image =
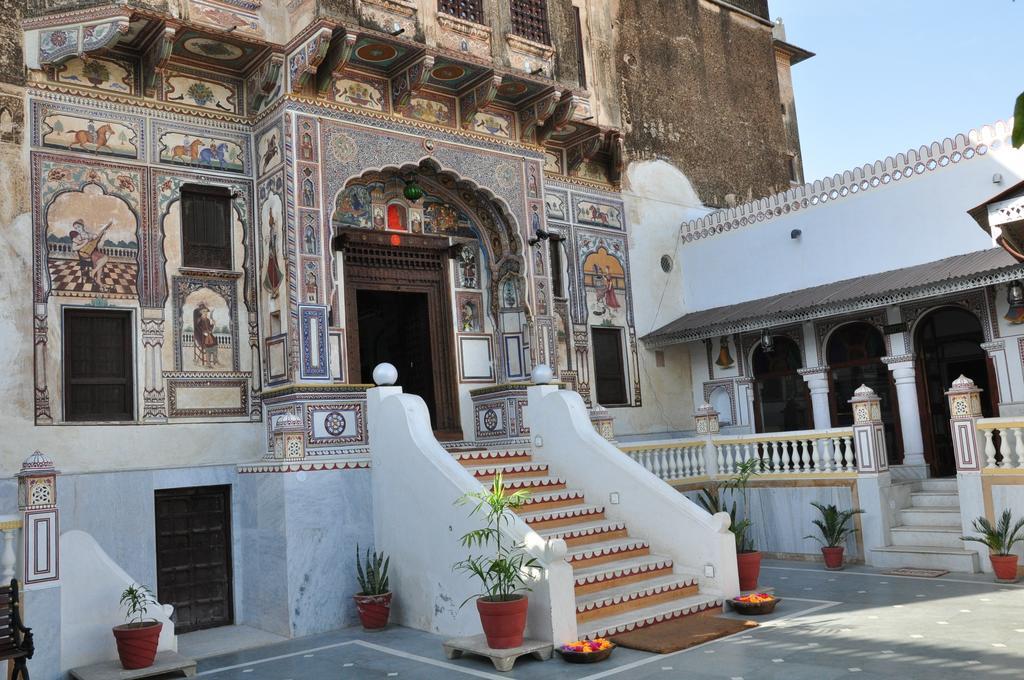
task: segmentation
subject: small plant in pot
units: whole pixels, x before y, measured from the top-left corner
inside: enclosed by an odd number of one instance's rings
[[[119,658],[123,668],[127,670],[146,668],[153,664],[156,656],[163,624],[155,619],[145,620],[149,605],[157,604],[155,597],[145,585],[130,584],[121,594],[120,605],[126,609],[126,623],[113,628]]]
[[[762,554],[756,550],[753,539],[749,534],[752,524],[749,515],[750,505],[748,487],[749,480],[760,471],[763,465],[760,458],[753,458],[737,465],[735,476],[727,480],[719,482],[715,487],[702,489],[698,501],[710,513],[727,512],[731,518],[730,529],[735,538],[739,579],[740,591],[752,591],[757,588]],[[736,498],[737,493],[744,498],[744,512],[749,516],[739,519]],[[732,499],[731,505],[727,504],[724,496],[727,491]]]
[[[390,558],[369,549],[366,550],[364,560],[357,543],[356,550],[357,577],[361,591],[353,597],[362,626],[367,630],[380,630],[386,627],[389,619],[392,596],[389,586],[389,566]]]
[[[467,533],[459,540],[467,550],[494,548],[486,555],[471,555],[456,564],[452,568],[478,579],[481,585],[481,592],[463,601],[462,606],[475,598],[488,646],[494,649],[506,649],[520,646],[523,641],[528,605],[527,594],[531,589],[525,584],[530,572],[538,567],[536,560],[525,552],[523,545],[515,542],[504,534],[505,526],[513,520],[515,509],[521,507],[529,495],[524,490],[507,494],[500,474],[495,476],[490,489],[466,494],[456,502],[460,505],[473,505],[470,516],[483,515],[485,527]]]
[[[811,521],[819,530],[821,536],[809,535],[803,538],[818,540],[822,545],[821,550],[826,568],[830,570],[841,570],[843,566],[844,543],[847,537],[856,532],[856,528],[850,526],[850,522],[855,515],[863,513],[861,508],[840,511],[834,504],[826,505],[815,502],[811,503],[820,513],[822,517]]]
[[[1003,582],[1017,582],[1017,574],[1018,556],[1010,551],[1017,542],[1024,541],[1024,518],[1017,521],[1011,528],[1012,514],[1010,509],[1005,509],[995,526],[985,517],[979,517],[973,521],[973,528],[981,536],[962,536],[960,540],[978,542],[987,546],[990,551],[990,560],[997,580]]]

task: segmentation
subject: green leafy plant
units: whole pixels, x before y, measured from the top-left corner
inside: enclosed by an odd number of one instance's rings
[[[361,590],[360,595],[381,595],[389,592],[389,566],[390,558],[381,553],[379,554],[367,548],[365,552],[365,559],[361,557],[360,549],[357,542],[356,551],[356,559],[357,577]]]
[[[503,536],[504,528],[514,517],[514,510],[522,506],[528,498],[528,492],[522,491],[507,493],[503,484],[502,477],[499,473],[494,478],[490,489],[466,494],[456,501],[457,506],[472,505],[470,517],[483,514],[485,526],[467,533],[461,537],[460,544],[468,550],[484,549],[493,544],[495,550],[487,555],[472,555],[453,565],[454,569],[477,578],[482,586],[481,592],[471,596],[463,602],[461,606],[478,597],[491,602],[503,602],[518,599],[522,593],[532,590],[525,584],[529,571],[539,568],[536,560],[525,552],[524,545],[510,540],[508,536]]]
[[[715,486],[701,489],[698,500],[704,509],[710,513],[727,512],[731,518],[730,531],[734,534],[737,553],[755,552],[756,548],[752,537],[748,535],[752,523],[749,517],[739,518],[736,496],[742,495],[744,512],[749,513],[749,495],[748,486],[750,479],[764,469],[761,458],[753,458],[737,465],[735,476],[719,481]],[[724,497],[725,492],[729,493],[732,502],[729,505]]]
[[[144,618],[148,611],[149,605],[157,604],[156,598],[147,586],[135,584],[130,584],[122,593],[119,604],[126,609],[126,623],[131,625],[142,626],[144,622]]]
[[[850,534],[855,533],[857,529],[849,526],[849,522],[855,515],[865,513],[861,508],[840,511],[835,504],[825,505],[812,501],[813,506],[818,509],[822,517],[811,522],[820,530],[820,536],[810,535],[803,537],[816,540],[828,547],[837,547],[842,545]]]
[[[992,554],[999,556],[1010,555],[1012,548],[1017,542],[1024,541],[1024,535],[1020,535],[1024,527],[1024,518],[1017,521],[1011,528],[1012,514],[1010,509],[1005,509],[995,526],[985,517],[979,517],[973,521],[973,528],[981,536],[962,536],[961,540],[981,543],[987,546]]]
[[[1024,144],[1024,91],[1017,98],[1015,102],[1014,115],[1014,123],[1011,140],[1014,148],[1021,148]]]

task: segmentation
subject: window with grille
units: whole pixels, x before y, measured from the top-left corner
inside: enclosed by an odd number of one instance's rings
[[[483,15],[482,0],[438,0],[438,10],[443,13],[448,14],[475,23],[483,23],[484,16]]]
[[[515,34],[538,43],[550,44],[550,38],[546,7],[546,0],[511,0],[511,11],[512,29]]]
[[[65,410],[65,421],[105,421],[133,419],[133,364],[131,314],[125,311],[69,309],[64,314],[63,363]]]
[[[232,265],[231,254],[231,198],[230,191],[223,187],[184,185],[181,190],[182,222],[183,266],[209,269],[230,270]]]

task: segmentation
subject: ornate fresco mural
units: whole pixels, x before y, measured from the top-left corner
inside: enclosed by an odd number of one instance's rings
[[[140,159],[144,134],[144,121],[140,118],[129,116],[106,117],[87,110],[46,104],[42,102],[35,102],[33,108],[35,143],[48,148],[133,159]]]
[[[158,162],[173,165],[179,165],[197,169],[211,170],[247,174],[248,162],[245,148],[246,140],[241,137],[229,137],[222,135],[211,136],[208,132],[202,129],[175,129],[167,126],[157,125],[154,131],[156,149],[154,155]]]
[[[164,78],[164,97],[166,101],[185,104],[215,111],[234,113],[238,112],[237,86],[189,75],[172,75]]]
[[[121,94],[132,94],[136,92],[134,67],[130,62],[91,56],[86,60],[79,57],[74,57],[57,66],[55,73],[57,82],[98,89]]]

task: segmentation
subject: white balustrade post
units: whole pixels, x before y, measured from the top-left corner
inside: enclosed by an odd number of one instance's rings
[[[902,465],[892,473],[899,479],[922,479],[928,477],[928,467],[924,457],[924,450],[915,366],[912,356],[908,355],[882,358],[892,373],[896,386],[896,393],[900,418],[900,426],[904,452]]]
[[[719,472],[719,455],[712,438],[720,432],[719,415],[715,408],[708,403],[704,403],[694,415],[696,434],[700,437],[705,439],[704,456],[706,474],[712,478],[716,478]]]
[[[984,498],[981,471],[984,464],[982,460],[983,451],[977,426],[979,420],[983,417],[980,399],[981,389],[970,379],[961,374],[946,393],[949,402],[950,424],[957,470],[957,481],[961,518],[961,526],[966,536],[974,534],[972,525],[975,518],[985,515]],[[977,549],[973,543],[965,542],[964,547],[979,553],[982,571],[991,571],[991,566],[982,549]],[[985,432],[991,436],[991,430]]]
[[[888,467],[886,446],[879,397],[871,388],[863,384],[849,401],[853,410],[853,446],[856,463],[858,495],[861,507],[866,513],[862,516],[862,533],[866,560],[870,565],[874,559],[872,549],[890,545],[891,527],[890,503],[891,497],[891,479]]]
[[[3,544],[0,550],[0,583],[7,584],[17,575],[17,560],[15,548],[17,531],[21,528],[23,523],[20,515],[1,515],[0,520],[0,528]]]

